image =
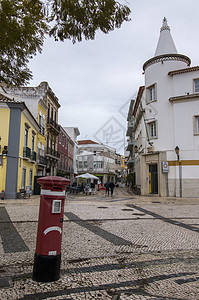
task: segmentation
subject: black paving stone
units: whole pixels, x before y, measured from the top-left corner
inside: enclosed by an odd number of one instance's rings
[[[66,212],[65,215],[66,217],[75,223],[83,227],[97,235],[114,244],[115,245],[119,246],[122,245],[132,245],[132,243],[131,242],[124,239],[103,229],[95,225],[90,224],[81,219],[76,215],[71,212]]]
[[[150,277],[139,280],[127,281],[114,283],[98,285],[94,286],[85,286],[63,290],[59,290],[50,292],[41,292],[32,294],[28,294],[26,295],[22,298],[19,299],[22,300],[33,300],[38,299],[36,300],[46,299],[52,297],[81,293],[85,293],[90,292],[103,290],[118,289],[119,292],[121,288],[130,287],[132,287],[131,286],[135,288],[135,286],[142,287],[149,284],[150,283],[169,279],[179,277],[183,277],[187,275],[191,275],[196,273],[175,273]]]
[[[7,253],[22,252],[29,251],[29,249],[19,234],[15,227],[12,223],[10,218],[5,207],[0,207],[0,233],[2,241],[4,252]]]
[[[0,278],[0,288],[9,288],[10,286],[9,278]]]
[[[164,222],[170,223],[170,224],[182,227],[185,229],[192,230],[190,231],[198,232],[199,234],[199,229],[198,227],[194,227],[184,223],[180,222],[176,222],[176,221],[169,218],[167,218],[158,214],[145,209],[135,205],[131,204],[126,204],[126,206],[131,207],[140,211],[146,214],[153,216],[155,218],[162,220]]]

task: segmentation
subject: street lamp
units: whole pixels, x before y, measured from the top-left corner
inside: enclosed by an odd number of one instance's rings
[[[175,147],[175,152],[177,156],[178,162],[179,160],[179,152],[180,150],[178,146]]]
[[[180,197],[182,197],[182,167],[181,162],[179,156],[179,154],[180,150],[178,146],[175,147],[175,152],[177,156],[177,158],[179,165],[179,180],[180,186],[179,184],[180,193]]]

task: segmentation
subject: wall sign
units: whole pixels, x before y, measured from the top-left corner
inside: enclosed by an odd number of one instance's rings
[[[169,166],[167,161],[163,161],[162,164],[162,172],[164,173],[168,173],[169,171]]]

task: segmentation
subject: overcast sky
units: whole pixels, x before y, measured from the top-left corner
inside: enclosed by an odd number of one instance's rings
[[[42,81],[47,81],[62,105],[59,111],[59,123],[63,126],[74,126],[79,128],[80,134],[79,139],[89,139],[107,144],[117,149],[119,153],[123,154],[123,149],[126,137],[126,120],[130,99],[134,98],[140,85],[144,85],[144,79],[142,67],[145,61],[154,56],[159,36],[160,29],[164,15],[167,19],[178,53],[190,56],[193,66],[199,65],[199,21],[198,12],[199,4],[198,0],[169,0],[165,1],[155,0],[128,0],[127,2],[132,11],[131,16],[132,21],[124,23],[121,28],[114,31],[107,35],[98,32],[94,41],[84,41],[73,45],[71,41],[59,42],[54,42],[53,38],[46,39],[42,53],[33,58],[29,65],[34,77],[28,86],[37,86]]]

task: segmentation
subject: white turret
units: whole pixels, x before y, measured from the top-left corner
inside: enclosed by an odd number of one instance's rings
[[[170,32],[170,28],[167,23],[167,19],[164,17],[162,26],[160,30],[160,34],[157,46],[155,53],[155,57],[156,56],[164,54],[176,54],[177,52],[177,50],[174,43]]]
[[[185,68],[190,65],[191,61],[190,58],[184,55],[178,53],[172,37],[170,32],[170,28],[167,23],[167,19],[164,17],[162,26],[160,30],[160,34],[159,38],[154,57],[145,62],[143,66],[144,71],[150,66],[157,63],[161,63],[165,61],[181,62],[179,63],[181,64],[177,63],[177,65],[173,68],[175,69],[176,68],[180,69],[181,68]]]
[[[171,71],[187,68],[190,64],[190,59],[186,56],[178,53],[171,35],[170,28],[167,23],[167,19],[164,17],[162,26],[160,30],[160,34],[154,57],[150,58],[149,60],[144,63],[143,67],[145,74],[145,100],[146,98],[145,116],[147,120],[156,120],[156,126],[158,133],[158,138],[152,140],[155,149],[162,151],[166,149],[174,147],[173,144],[174,138],[172,126],[173,126],[172,111],[172,106],[168,99],[174,96],[173,84],[172,79],[168,74]]]

